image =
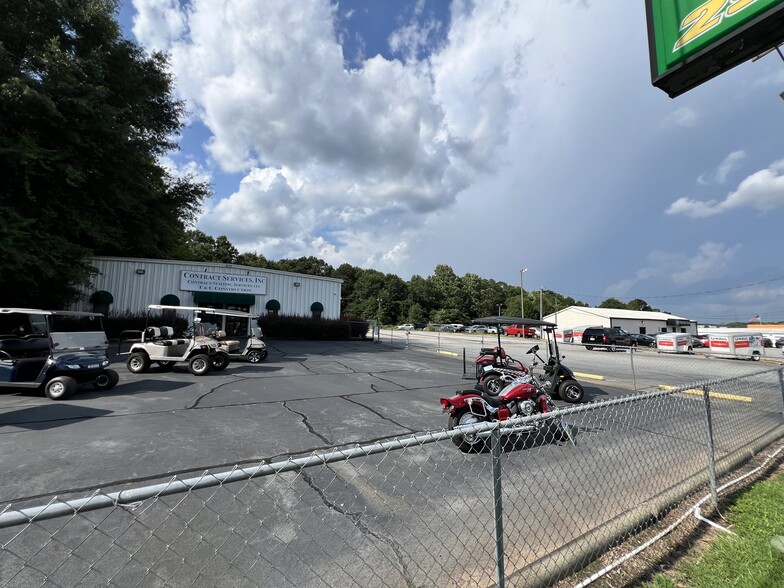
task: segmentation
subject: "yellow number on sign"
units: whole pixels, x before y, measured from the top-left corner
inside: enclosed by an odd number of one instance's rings
[[[727,8],[726,12],[727,16],[732,16],[743,10],[758,0],[731,0],[731,5]]]
[[[724,10],[727,0],[709,0],[690,12],[683,20],[679,30],[687,29],[685,33],[681,36],[675,44],[674,51],[679,49],[716,26],[720,23],[724,15]]]

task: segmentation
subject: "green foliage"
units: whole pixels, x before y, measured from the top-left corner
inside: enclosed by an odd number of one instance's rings
[[[735,498],[723,517],[736,535],[718,534],[708,549],[701,553],[687,557],[667,575],[675,581],[668,584],[666,579],[657,577],[649,587],[662,587],[674,585],[701,588],[732,586],[740,588],[778,588],[784,575],[784,554],[773,547],[771,542],[776,536],[784,534],[784,475],[778,474],[775,478],[756,484]]]
[[[111,312],[108,317],[103,320],[104,328],[109,339],[114,340],[119,339],[122,331],[140,331],[149,326],[173,326],[176,333],[184,332],[188,327],[188,320],[173,313],[151,313],[148,318],[148,313],[144,312],[133,313],[128,311],[119,313]]]
[[[308,317],[284,315],[266,315],[259,318],[258,322],[266,338],[277,339],[333,340],[345,340],[350,338],[353,333],[358,333],[363,329],[367,332],[368,323],[366,322],[353,326],[348,319],[315,319]]]
[[[115,16],[119,6],[117,0],[27,0],[20,2],[3,1],[0,23],[0,214],[0,282],[16,286],[0,291],[0,305],[62,307],[74,298],[75,285],[88,282],[92,269],[83,259],[89,254],[130,255],[155,258],[170,257],[186,225],[193,222],[210,187],[189,178],[172,178],[158,163],[159,156],[177,147],[172,139],[182,129],[186,106],[173,97],[173,83],[164,54],[146,55],[139,46],[123,38]]]

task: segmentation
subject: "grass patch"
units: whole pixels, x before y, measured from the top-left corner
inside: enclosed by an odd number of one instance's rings
[[[741,493],[730,502],[724,524],[729,525],[736,537],[716,531],[718,535],[710,543],[709,547],[700,553],[687,556],[666,574],[659,574],[646,584],[646,588],[672,588],[684,586],[699,588],[729,587],[744,588],[779,588],[784,586],[784,553],[773,547],[770,541],[777,536],[784,536],[784,474],[779,474],[775,478],[756,484],[746,491]]]

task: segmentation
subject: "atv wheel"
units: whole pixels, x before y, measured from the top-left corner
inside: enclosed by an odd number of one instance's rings
[[[482,385],[484,391],[488,394],[493,396],[497,396],[505,386],[500,376],[496,375],[490,375],[483,380]]]
[[[116,386],[119,381],[119,374],[114,370],[108,369],[101,373],[93,384],[93,387],[97,390],[109,390]]]
[[[563,380],[558,388],[558,394],[561,398],[563,400],[570,403],[578,403],[582,401],[584,395],[584,391],[581,385],[576,381],[572,379]]]
[[[188,367],[189,371],[194,375],[200,376],[208,373],[212,367],[212,362],[207,354],[196,354],[189,360]]]
[[[60,376],[51,379],[46,383],[44,391],[47,397],[52,400],[62,400],[70,396],[77,391],[78,384],[74,378],[67,376]]]
[[[127,369],[133,373],[143,373],[148,371],[150,366],[150,360],[146,353],[141,352],[137,352],[131,354],[127,362]]]
[[[228,366],[230,362],[230,358],[228,354],[224,352],[218,352],[212,359],[212,368],[216,371],[221,371],[225,370]]]
[[[452,442],[464,453],[483,451],[487,446],[486,440],[477,436],[476,434],[468,434],[466,435],[452,437]],[[451,430],[460,425],[468,425],[482,422],[479,417],[471,413],[469,407],[465,407],[452,414],[449,418],[449,429]]]

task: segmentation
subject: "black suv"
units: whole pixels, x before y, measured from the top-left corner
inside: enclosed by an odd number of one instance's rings
[[[589,351],[595,346],[600,346],[614,352],[616,346],[632,347],[636,345],[636,341],[632,338],[630,334],[617,327],[613,328],[600,328],[593,327],[584,330],[582,338],[582,343]]]

